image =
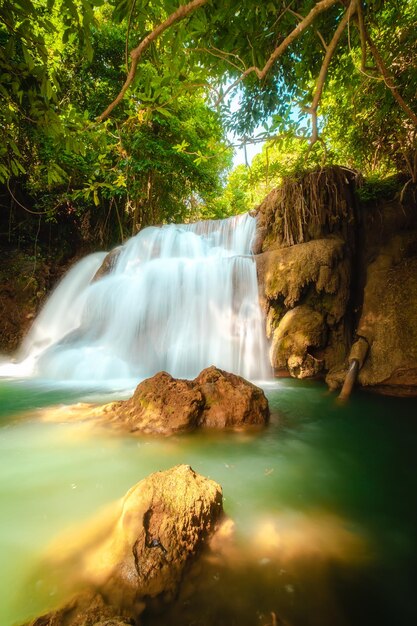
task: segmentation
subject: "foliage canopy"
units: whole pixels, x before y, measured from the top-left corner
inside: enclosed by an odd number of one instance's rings
[[[417,0],[270,0],[266,2],[215,0],[2,0],[0,11],[0,123],[4,140],[0,147],[0,183],[6,187],[3,196],[53,220],[72,212],[89,224],[90,236],[106,241],[115,240],[151,222],[186,220],[199,216],[218,216],[246,207],[283,175],[302,165],[338,162],[363,172],[402,173],[417,182],[417,82],[416,51]],[[254,135],[269,142],[249,173],[236,172],[221,199],[215,200],[232,157],[224,133],[229,132],[246,142]]]

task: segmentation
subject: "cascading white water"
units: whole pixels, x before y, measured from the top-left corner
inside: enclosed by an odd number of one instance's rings
[[[142,379],[164,369],[176,377],[193,378],[207,366],[214,365],[250,379],[264,378],[269,376],[262,316],[258,301],[256,267],[250,251],[256,224],[255,219],[247,214],[223,220],[146,228],[124,245],[111,272],[96,281],[91,282],[104,257],[104,253],[91,255],[76,265],[59,285],[36,320],[22,347],[20,372],[29,372],[45,378],[81,380]]]

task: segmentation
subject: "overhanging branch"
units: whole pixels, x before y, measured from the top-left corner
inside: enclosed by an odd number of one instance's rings
[[[193,0],[187,4],[179,7],[165,20],[154,29],[150,34],[145,37],[137,47],[132,50],[130,54],[131,60],[131,64],[124,85],[115,99],[97,119],[100,122],[107,118],[116,106],[120,103],[135,77],[138,64],[141,57],[150,44],[154,41],[164,32],[174,24],[182,20],[199,8],[208,2],[208,0]]]
[[[295,40],[308,28],[317,16],[339,2],[339,0],[321,0],[314,6],[305,18],[301,20],[291,32],[271,54],[263,68],[261,69],[256,66],[252,66],[245,70],[237,80],[233,82],[223,94],[222,99],[224,99],[228,94],[231,91],[251,73],[255,73],[259,80],[263,80],[275,62],[285,51],[291,44]]]
[[[366,39],[378,70],[382,76],[386,85],[401,108],[406,114],[416,127],[417,125],[417,116],[404,100],[396,87],[393,79],[389,72],[379,51],[370,36],[368,32],[366,32]]]

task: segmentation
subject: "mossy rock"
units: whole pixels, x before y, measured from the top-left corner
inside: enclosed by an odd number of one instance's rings
[[[323,370],[323,360],[315,358],[312,352],[325,346],[327,339],[327,328],[322,314],[306,305],[301,305],[289,311],[282,319],[274,333],[271,349],[271,360],[273,367],[277,370],[287,369],[293,377],[302,378],[316,376]]]

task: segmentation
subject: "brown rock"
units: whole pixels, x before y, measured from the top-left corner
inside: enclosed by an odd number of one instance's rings
[[[363,308],[357,331],[358,336],[365,338],[370,347],[368,355],[359,374],[359,383],[364,386],[377,387],[379,391],[386,392],[395,395],[417,395],[417,317],[415,303],[417,299],[417,258],[414,251],[417,246],[417,232],[391,238],[391,242],[383,248],[373,263],[368,266],[367,278],[364,293]]]
[[[116,419],[132,432],[139,431],[146,434],[169,434],[194,429],[198,424],[199,417],[204,405],[204,400],[200,390],[193,381],[174,379],[169,373],[161,372],[154,376],[141,382],[136,389],[133,396],[129,400],[116,404]]]
[[[323,367],[323,361],[314,357],[311,353],[312,348],[319,349],[325,345],[327,333],[323,315],[306,305],[299,305],[285,314],[274,333],[271,349],[271,360],[273,367],[277,370],[287,368],[291,375],[298,378],[314,377],[319,374]]]
[[[338,237],[332,236],[325,239],[314,240],[284,248],[279,248],[260,254],[256,258],[260,297],[261,302],[266,314],[266,333],[268,338],[272,339],[271,364],[279,376],[287,372],[296,377],[314,377],[344,361],[349,348],[349,336],[350,330],[349,319],[347,315],[350,292],[351,272],[347,245]],[[297,346],[286,348],[285,343],[299,342],[295,336],[306,324],[310,328],[312,319],[308,322],[303,321],[298,317],[303,309],[298,310],[298,306],[306,306],[308,310],[314,311],[320,319],[320,335],[325,337],[326,341],[306,338],[315,353]],[[292,330],[294,337],[283,340],[282,333],[288,334],[287,324],[289,319],[293,324],[292,311],[297,310],[298,323]],[[279,355],[278,344],[284,349],[285,355]],[[316,356],[319,347],[321,356]]]
[[[92,560],[95,565],[97,555],[104,569],[98,575],[107,597],[111,597],[118,605],[136,601],[139,596],[173,595],[179,586],[184,568],[189,560],[200,551],[209,535],[213,532],[222,513],[222,488],[215,482],[197,474],[187,465],[180,465],[166,471],[154,473],[139,483],[129,491],[123,500],[119,518],[111,536],[96,550]],[[93,576],[97,575],[97,568],[93,567]],[[110,557],[110,568],[106,554]]]
[[[151,597],[163,601],[169,600],[177,593],[185,569],[200,553],[223,515],[221,487],[213,481],[195,473],[189,465],[180,465],[166,471],[156,472],[135,485],[117,505],[74,532],[62,537],[51,545],[47,563],[55,578],[59,572],[71,589],[87,589],[63,607],[33,621],[30,626],[121,626],[127,624],[139,624],[138,619]]]
[[[340,238],[327,238],[313,241],[267,252],[256,257],[258,279],[260,292],[265,302],[273,302],[280,299],[287,308],[293,307],[303,299],[308,288],[313,287],[317,296],[321,295],[323,309],[337,322],[344,315],[349,294],[349,273],[345,267],[345,244]]]
[[[138,626],[138,622],[131,616],[122,616],[119,611],[105,602],[101,594],[94,592],[86,592],[80,594],[63,607],[37,618],[31,622],[26,626],[134,626]]]
[[[243,378],[212,366],[202,371],[197,378],[191,381],[174,378],[165,372],[161,372],[139,384],[131,399],[102,407],[100,413],[104,421],[131,432],[137,432],[148,434],[169,435],[199,428],[240,428],[267,424],[269,417],[268,402],[262,390]]]
[[[109,252],[105,257],[101,265],[93,277],[92,282],[95,282],[99,280],[110,273],[113,269],[118,259],[122,249],[122,246],[118,246]]]
[[[198,385],[204,398],[204,407],[199,422],[199,426],[207,428],[219,428],[242,427],[250,425],[264,425],[269,420],[269,411],[268,402],[262,390],[239,376],[221,370],[213,366],[202,371],[193,383]]]

